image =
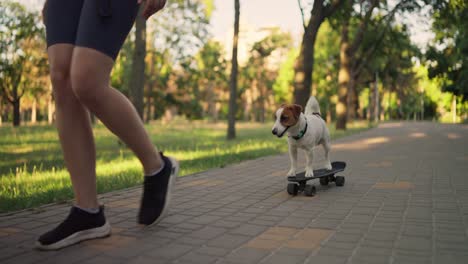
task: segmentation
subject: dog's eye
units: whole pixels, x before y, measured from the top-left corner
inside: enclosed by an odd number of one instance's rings
[[[280,119],[282,121],[284,121],[288,119],[288,116],[286,116],[282,115]]]

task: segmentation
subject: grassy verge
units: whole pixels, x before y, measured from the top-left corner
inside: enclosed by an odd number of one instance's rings
[[[67,200],[73,197],[70,180],[67,172],[64,168],[62,155],[55,128],[48,126],[32,126],[19,128],[7,127],[0,127],[0,213],[38,206],[49,203]],[[226,128],[225,124],[212,124],[204,122],[193,122],[181,121],[170,124],[152,123],[146,126],[153,141],[159,149],[181,161],[181,176],[264,156],[287,152],[287,144],[284,139],[278,139],[271,135],[271,124],[243,123],[237,123],[237,139],[229,141],[225,140]],[[97,180],[98,192],[102,193],[138,185],[142,180],[141,166],[130,150],[123,145],[102,125],[96,125],[94,130],[97,152]],[[333,138],[341,137],[364,130],[369,127],[368,122],[350,124],[348,131],[335,131],[331,125],[330,130]]]

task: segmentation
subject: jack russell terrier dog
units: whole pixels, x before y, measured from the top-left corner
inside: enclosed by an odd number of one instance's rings
[[[315,97],[311,96],[306,105],[304,114],[302,111],[302,106],[295,104],[284,104],[275,112],[275,123],[272,129],[272,133],[280,138],[287,132],[288,138],[289,151],[291,166],[287,176],[296,176],[297,164],[297,156],[298,148],[303,149],[306,153],[306,168],[305,177],[313,177],[314,175],[312,164],[313,162],[313,148],[318,145],[322,145],[325,151],[326,169],[331,170],[332,168],[329,157],[330,146],[330,137],[328,129],[325,122],[321,117],[319,104]]]

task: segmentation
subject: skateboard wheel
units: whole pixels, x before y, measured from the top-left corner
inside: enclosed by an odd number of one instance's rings
[[[345,180],[344,176],[336,176],[335,182],[336,186],[343,186],[345,182]]]
[[[314,196],[316,193],[316,189],[314,185],[306,185],[304,191],[305,195],[310,196]]]
[[[323,186],[327,186],[329,182],[329,178],[327,177],[321,177],[319,180],[321,185]]]
[[[293,195],[297,195],[299,188],[298,184],[294,183],[288,183],[287,188],[287,190],[288,194]]]

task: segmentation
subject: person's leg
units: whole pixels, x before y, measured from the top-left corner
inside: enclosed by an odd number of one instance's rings
[[[177,160],[160,155],[152,144],[142,122],[133,106],[127,98],[115,89],[109,86],[109,76],[113,63],[110,57],[93,49],[81,47],[75,47],[73,54],[71,73],[72,88],[77,98],[115,134],[131,148],[138,157],[143,165],[146,175],[153,175],[144,179],[144,188],[138,220],[139,224],[148,225],[158,223],[167,210],[170,200],[171,190],[178,173],[178,165]],[[86,188],[85,184],[77,184],[77,188]],[[166,165],[162,168],[162,159]]]
[[[73,53],[71,72],[72,89],[79,100],[84,105],[95,115],[134,152],[141,162],[145,172],[144,183],[144,189],[138,219],[139,223],[148,225],[157,223],[166,212],[169,204],[171,190],[178,173],[178,164],[176,160],[159,154],[153,145],[134,107],[124,95],[109,85],[110,74],[115,59],[123,43],[135,20],[139,6],[135,0],[128,0],[112,1],[110,6],[99,6],[104,9],[102,13],[95,6],[101,2],[93,0],[85,0],[77,33],[76,46]]]
[[[70,174],[77,204],[72,207],[66,219],[57,226],[39,237],[36,242],[36,248],[46,250],[53,250],[65,247],[79,242],[83,240],[108,236],[111,231],[110,225],[105,219],[103,207],[99,207],[97,203],[95,178],[95,151],[93,135],[88,112],[75,96],[71,86],[70,70],[76,34],[83,2],[79,0],[74,1],[50,0],[46,3],[44,21],[46,25],[48,52],[51,78],[56,107],[56,124],[66,166]]]
[[[141,162],[146,175],[158,170],[161,166],[161,157],[152,143],[135,109],[129,100],[120,92],[110,86],[110,73],[114,64],[113,59],[103,53],[93,49],[84,47],[75,47],[72,60],[71,73],[72,87],[75,94],[79,100],[134,152]],[[87,183],[77,186],[85,189]]]
[[[95,160],[96,158],[94,140],[88,111],[84,107],[74,94],[71,84],[70,71],[71,62],[74,46],[71,44],[56,44],[48,47],[48,53],[52,85],[56,108],[56,124],[63,153],[65,164],[70,174],[75,197],[75,202],[79,207],[86,208],[98,208],[96,185]]]
[[[63,153],[65,164],[70,174],[77,206],[88,208],[97,208],[95,176],[95,151],[93,135],[89,119],[88,112],[79,101],[72,90],[71,85],[70,72],[72,55],[84,0],[69,1],[57,0],[48,0],[44,7],[44,21],[46,28],[47,49],[50,69],[50,74],[56,107],[56,124]]]

